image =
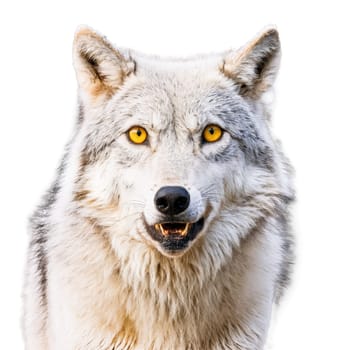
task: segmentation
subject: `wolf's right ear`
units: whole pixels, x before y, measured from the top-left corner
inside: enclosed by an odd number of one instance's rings
[[[109,98],[120,88],[126,77],[135,71],[135,63],[132,59],[125,57],[110,44],[106,39],[87,27],[79,27],[75,35],[73,50],[73,60],[79,86],[92,101],[101,98]]]

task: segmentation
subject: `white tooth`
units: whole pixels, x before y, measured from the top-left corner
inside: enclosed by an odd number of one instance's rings
[[[156,225],[155,223],[155,228],[157,231],[161,231],[162,235],[166,235],[165,232],[165,231],[162,226],[162,225],[157,223]]]

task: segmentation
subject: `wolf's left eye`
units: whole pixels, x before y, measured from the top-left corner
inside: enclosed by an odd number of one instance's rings
[[[206,126],[206,127],[203,132],[203,139],[207,142],[214,142],[218,141],[222,137],[223,131],[218,125],[211,124],[211,125]]]
[[[135,126],[131,128],[130,128],[128,132],[128,136],[130,141],[135,144],[142,144],[146,141],[148,136],[147,131],[143,128],[139,126]]]

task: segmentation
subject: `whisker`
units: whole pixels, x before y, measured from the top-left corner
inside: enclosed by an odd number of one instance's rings
[[[127,203],[126,201],[126,205],[130,204],[132,205],[136,205],[142,207],[146,206],[145,205],[145,202],[140,200],[133,199],[129,200]]]
[[[213,201],[218,201],[216,187],[217,186],[213,184],[207,187],[203,187],[199,189],[202,196],[202,198],[207,199]]]
[[[130,213],[120,218],[114,220],[114,222],[120,222],[124,220],[133,216],[136,216],[140,214],[140,212],[133,212],[131,213]]]

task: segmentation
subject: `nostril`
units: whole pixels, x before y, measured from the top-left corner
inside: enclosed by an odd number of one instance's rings
[[[157,210],[163,211],[167,210],[169,206],[168,200],[164,197],[160,197],[162,198],[157,198],[155,202],[156,206],[159,209]]]
[[[174,207],[175,208],[181,211],[181,212],[187,209],[189,204],[189,197],[187,197],[181,196],[183,197],[179,197],[175,200]]]

